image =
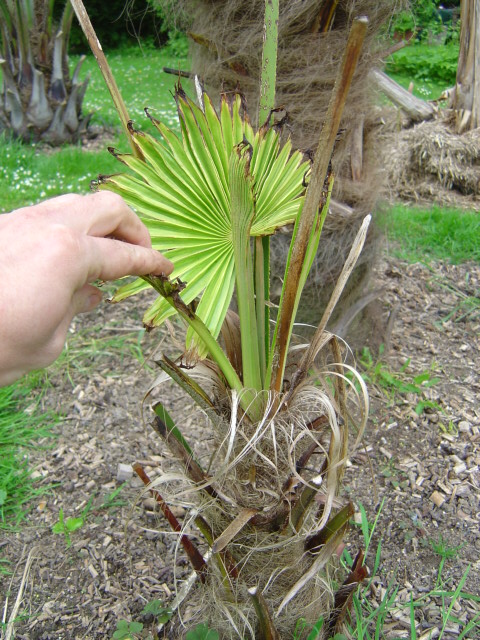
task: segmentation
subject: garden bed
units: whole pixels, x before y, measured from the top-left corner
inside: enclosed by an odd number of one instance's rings
[[[165,524],[135,478],[118,481],[119,466],[141,461],[153,478],[160,464],[169,464],[168,454],[142,417],[142,398],[156,375],[155,368],[143,368],[136,357],[140,336],[146,356],[158,348],[162,333],[142,334],[140,317],[145,305],[139,298],[117,306],[103,305],[95,312],[77,319],[63,363],[48,372],[49,386],[42,400],[45,409],[53,408],[64,417],[54,428],[57,436],[52,448],[31,455],[40,483],[51,489],[37,500],[18,532],[3,532],[0,554],[10,562],[11,576],[2,576],[0,595],[9,608],[3,620],[8,621],[29,559],[30,566],[18,611],[15,637],[20,640],[91,639],[111,638],[119,620],[140,621],[149,629],[149,619],[140,613],[148,602],[156,599],[168,603],[174,587],[174,577],[180,581],[191,573],[181,553],[176,556],[176,537],[160,532]],[[366,564],[373,566],[377,541],[382,538],[382,560],[369,598],[373,607],[391,581],[399,586],[398,603],[409,603],[410,595],[427,598],[417,612],[418,632],[443,625],[441,604],[432,594],[442,555],[447,557],[441,578],[442,587],[453,592],[470,564],[463,592],[480,594],[480,539],[478,533],[480,505],[480,352],[479,265],[469,263],[459,266],[437,263],[428,267],[385,257],[378,266],[374,282],[385,290],[377,309],[385,349],[380,366],[373,347],[362,356],[373,406],[364,444],[352,459],[345,481],[346,491],[356,504],[363,503],[371,523],[383,503]],[[184,399],[172,396],[167,403],[174,413],[186,416],[186,431],[193,441],[202,442],[201,420]],[[385,638],[410,638],[408,609],[399,609],[389,618],[383,633]],[[52,531],[62,508],[66,518],[84,516],[84,524],[68,537]],[[460,620],[471,619],[480,609],[478,601],[461,600],[454,613]],[[348,544],[353,555],[362,542],[355,527]],[[449,622],[442,638],[458,638],[460,628]],[[416,378],[423,392],[406,392],[402,385]]]

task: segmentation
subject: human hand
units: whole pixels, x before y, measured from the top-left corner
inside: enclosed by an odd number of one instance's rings
[[[102,293],[90,283],[96,280],[113,280],[127,275],[170,274],[173,269],[173,264],[152,248],[149,234],[145,226],[119,196],[103,191],[87,195],[65,195],[0,216],[0,386],[11,383],[29,370],[43,367],[54,361],[62,351],[71,320],[76,314],[93,310],[101,301]]]

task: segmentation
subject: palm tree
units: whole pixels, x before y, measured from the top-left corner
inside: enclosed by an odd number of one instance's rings
[[[324,329],[362,247],[370,219],[363,223],[335,290],[310,344],[292,347],[293,326],[300,296],[319,243],[333,182],[329,164],[349,86],[366,29],[365,19],[354,22],[312,167],[280,140],[279,123],[271,123],[271,112],[257,132],[252,127],[239,94],[223,95],[218,113],[209,97],[199,90],[199,107],[178,87],[176,95],[181,137],[146,112],[161,138],[134,129],[123,105],[119,110],[133,152],[111,151],[130,172],[100,177],[94,186],[121,194],[149,228],[153,245],[176,263],[172,279],[149,275],[118,290],[116,301],[151,286],[161,295],[143,318],[149,327],[158,326],[170,315],[178,314],[188,326],[185,351],[174,362],[164,354],[158,363],[162,370],[158,383],[171,379],[183,388],[207,417],[215,445],[207,461],[200,457],[162,403],[155,404],[152,426],[178,461],[178,471],[165,473],[152,485],[140,464],[133,467],[155,497],[189,558],[198,578],[194,596],[188,601],[193,623],[206,621],[228,638],[292,638],[300,617],[328,638],[339,626],[350,593],[366,572],[360,556],[340,596],[333,598],[332,581],[335,553],[343,538],[354,507],[338,495],[347,456],[349,423],[354,419],[347,405],[347,387],[352,388],[361,406],[357,437],[363,432],[368,402],[361,378],[354,384],[346,374],[356,374],[343,364],[340,342]],[[286,223],[295,223],[274,330],[270,331],[268,237]],[[107,68],[80,0],[71,0],[103,70]],[[170,508],[175,502],[189,507],[190,517],[181,525]],[[270,47],[276,19],[269,16],[264,57],[272,62]],[[203,554],[191,541],[193,531],[202,533],[210,554]],[[105,76],[117,106],[123,103],[108,71]],[[272,99],[273,76],[263,79],[264,94]],[[330,355],[320,370],[318,355],[326,349]],[[228,308],[235,290],[239,315]]]
[[[0,0],[1,69],[3,78],[2,99],[0,106],[0,128],[25,141],[43,141],[55,145],[76,141],[88,125],[89,117],[82,114],[82,105],[89,78],[81,82],[79,76],[84,56],[80,59],[71,77],[68,65],[67,49],[74,8],[66,1],[59,26],[55,27],[53,20],[54,0]]]

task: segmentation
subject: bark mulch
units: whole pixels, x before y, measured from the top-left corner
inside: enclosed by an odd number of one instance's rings
[[[53,446],[30,455],[39,483],[50,489],[36,500],[18,532],[2,532],[0,556],[10,561],[13,576],[1,576],[0,592],[2,608],[8,597],[8,610],[3,620],[8,621],[24,575],[25,581],[15,629],[17,640],[110,639],[119,619],[149,622],[140,612],[150,599],[170,600],[175,576],[179,581],[191,573],[182,555],[176,556],[176,538],[161,532],[163,525],[151,499],[141,492],[140,482],[128,473],[128,466],[139,460],[153,478],[160,463],[168,465],[168,455],[143,419],[140,401],[157,373],[154,368],[142,367],[135,356],[141,335],[143,352],[151,354],[164,334],[142,335],[140,318],[144,303],[139,300],[118,306],[104,305],[98,311],[75,321],[68,357],[51,371],[42,404],[61,413]],[[399,587],[398,602],[428,594],[435,585],[441,557],[433,548],[443,540],[447,548],[461,547],[445,564],[442,575],[445,587],[453,591],[468,566],[472,565],[463,590],[480,595],[480,407],[477,400],[480,396],[480,266],[471,264],[455,266],[440,262],[430,266],[410,265],[388,256],[377,266],[376,283],[386,289],[377,308],[385,329],[380,339],[372,335],[372,344],[384,343],[381,370],[404,382],[430,371],[420,393],[404,392],[370,368],[366,371],[373,408],[363,447],[353,456],[345,481],[345,491],[357,505],[362,502],[372,523],[379,506],[383,505],[367,560],[372,567],[378,541],[382,539],[382,561],[372,588],[371,601],[380,600],[392,579]],[[202,442],[202,430],[188,401],[171,393],[167,406],[187,417],[185,433]],[[428,595],[419,614],[418,638],[425,629],[442,628],[438,600]],[[67,539],[51,531],[62,508],[66,519],[87,510],[84,524]],[[385,626],[385,638],[410,638],[408,614],[399,609]],[[479,605],[466,602],[454,614],[463,621],[478,613]],[[362,541],[356,528],[348,542],[353,554]],[[449,622],[443,638],[458,638],[458,627]],[[420,400],[427,403],[420,415],[415,410]],[[429,387],[432,377],[439,380]]]

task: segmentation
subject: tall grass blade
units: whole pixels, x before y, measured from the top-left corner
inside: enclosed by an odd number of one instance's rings
[[[413,595],[411,592],[410,597],[410,603],[409,607],[410,613],[410,628],[411,640],[417,640],[416,626],[415,617],[415,609],[413,599]]]
[[[322,616],[314,625],[312,629],[307,637],[307,640],[317,640],[317,639],[324,624],[324,619]]]
[[[465,571],[460,580],[458,585],[453,594],[452,599],[449,606],[447,612],[443,616],[443,624],[440,632],[439,639],[443,638],[447,624],[448,624],[452,610],[455,604],[459,598],[462,591],[463,585],[465,584],[467,577],[469,573],[470,567],[467,567],[466,571]]]

